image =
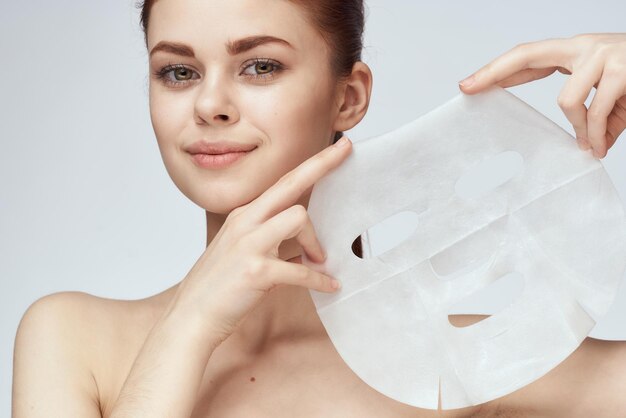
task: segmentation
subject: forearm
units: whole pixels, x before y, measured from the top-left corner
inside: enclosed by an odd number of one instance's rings
[[[188,418],[192,413],[196,398],[207,363],[213,351],[220,343],[219,339],[211,336],[202,325],[200,320],[184,315],[180,310],[169,308],[151,330],[142,347],[121,390],[120,394],[113,408],[110,418],[140,418],[145,417],[156,418],[163,417],[171,418],[175,417]]]

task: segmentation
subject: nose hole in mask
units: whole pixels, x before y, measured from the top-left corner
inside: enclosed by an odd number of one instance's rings
[[[467,199],[475,199],[485,195],[489,192],[509,181],[520,173],[523,168],[523,158],[518,152],[512,151],[506,151],[486,159],[473,167],[460,178],[455,185],[455,192],[460,198]]]
[[[450,257],[447,261],[444,257],[447,253],[443,253],[431,258],[430,262],[432,270],[440,281],[451,281],[467,274],[482,271],[486,271],[492,261],[493,254],[476,259],[469,258],[472,254],[466,254],[463,258]]]
[[[499,248],[503,243],[501,236],[493,231],[490,227],[484,227],[452,245],[444,250],[436,254],[429,259],[432,271],[439,280],[444,281],[451,281],[464,276],[470,273],[475,274],[480,274],[486,272],[491,266],[498,254]]]
[[[524,279],[521,273],[514,271],[503,276],[481,289],[467,296],[452,306],[449,311],[448,320],[452,326],[461,328],[473,325],[486,319],[491,315],[493,315],[505,309],[517,300],[522,293],[524,286]]]
[[[364,259],[375,258],[397,247],[414,233],[419,223],[418,219],[419,217],[417,213],[410,211],[403,211],[393,215],[370,227],[360,235],[366,237],[366,241],[370,248],[363,248],[363,255],[361,256],[355,252],[355,242],[353,242],[352,249],[353,254],[358,257]],[[359,238],[357,236],[354,241]]]

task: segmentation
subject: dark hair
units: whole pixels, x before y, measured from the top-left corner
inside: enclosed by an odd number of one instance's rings
[[[361,53],[363,46],[363,34],[365,21],[364,10],[364,0],[288,0],[303,8],[309,21],[320,33],[331,51],[330,67],[334,75],[339,78],[346,78],[351,72],[354,64],[361,59]],[[144,35],[144,40],[147,48],[147,35],[151,8],[157,0],[139,0],[136,5],[137,9],[141,9],[140,22]],[[362,259],[362,244],[361,235],[352,243],[352,251]],[[343,136],[343,132],[338,131],[333,138],[333,144]]]

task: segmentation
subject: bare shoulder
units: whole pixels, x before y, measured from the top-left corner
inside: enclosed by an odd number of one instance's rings
[[[18,326],[16,337],[16,353],[18,348],[23,352],[28,351],[32,348],[41,349],[44,345],[50,349],[63,350],[67,356],[71,355],[77,362],[84,362],[87,358],[86,352],[79,342],[83,342],[88,331],[93,329],[95,316],[91,314],[96,306],[93,302],[101,299],[83,292],[58,292],[41,297],[32,303],[24,313]]]
[[[13,404],[15,417],[64,416],[101,417],[103,399],[109,388],[117,384],[119,370],[129,363],[128,352],[133,349],[136,339],[142,333],[137,331],[146,327],[141,321],[151,316],[144,300],[130,301],[104,298],[81,292],[69,291],[55,293],[41,297],[30,305],[22,317],[17,330],[14,349]]]
[[[69,331],[77,332],[81,330],[74,326],[82,324],[89,325],[90,322],[98,319],[99,315],[90,315],[105,307],[113,302],[121,302],[110,299],[103,298],[79,291],[63,291],[43,296],[32,303],[25,312],[20,322],[19,328],[28,325],[38,324],[42,322],[55,321],[57,325],[62,325]]]
[[[98,390],[89,366],[90,360],[88,351],[81,347],[85,337],[84,332],[87,328],[88,316],[84,314],[88,310],[87,295],[79,292],[61,292],[45,296],[32,303],[24,313],[18,326],[15,339],[13,365],[13,389],[12,396],[14,417],[72,416],[99,417]],[[65,403],[63,399],[71,401]]]
[[[100,297],[83,292],[75,291],[64,291],[43,296],[31,304],[23,315],[18,328],[18,334],[21,329],[23,337],[33,339],[31,333],[48,333],[47,337],[63,337],[66,342],[64,348],[75,351],[77,358],[83,358],[87,360],[91,349],[97,348],[98,343],[111,337],[116,333],[124,332],[127,327],[132,327],[132,322],[127,320],[133,316],[138,320],[143,318],[141,313],[147,311],[143,307],[143,300],[119,300]]]

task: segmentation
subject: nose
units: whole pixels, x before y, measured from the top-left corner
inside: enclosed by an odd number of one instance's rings
[[[211,78],[207,77],[199,90],[194,107],[194,118],[198,124],[205,124],[219,126],[229,125],[235,123],[239,120],[239,114],[235,105],[232,99],[234,97],[231,84],[218,74],[214,74]]]

